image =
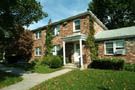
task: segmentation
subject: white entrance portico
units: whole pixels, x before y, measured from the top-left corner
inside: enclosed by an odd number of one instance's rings
[[[66,43],[72,42],[73,44],[73,48],[72,46],[73,50],[73,60],[74,64],[77,63],[79,63],[81,68],[83,68],[83,41],[86,41],[87,36],[83,34],[79,33],[74,33],[74,34],[67,36],[63,38],[63,64],[66,65],[67,64],[66,61],[66,51],[67,47],[66,49]]]

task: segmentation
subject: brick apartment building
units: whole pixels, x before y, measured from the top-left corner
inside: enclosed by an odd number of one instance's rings
[[[103,57],[120,57],[126,59],[126,62],[135,63],[135,27],[130,27],[113,30],[108,30],[105,26],[92,12],[88,11],[59,21],[57,22],[51,23],[51,26],[55,28],[52,31],[54,37],[52,41],[54,48],[53,46],[52,53],[53,55],[57,55],[59,54],[63,56],[63,64],[66,65],[67,63],[71,63],[81,67],[82,68],[86,68],[89,64],[91,61],[90,56],[90,52],[85,43],[88,35],[88,33],[90,30],[90,18],[94,19],[93,20],[93,27],[95,31],[95,40],[97,41],[98,45],[98,56],[102,58]],[[32,59],[33,59],[45,56],[44,55],[45,49],[45,41],[46,31],[47,25],[33,30],[34,45],[33,48],[33,54]]]

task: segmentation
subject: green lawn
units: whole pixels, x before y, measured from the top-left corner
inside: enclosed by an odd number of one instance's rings
[[[22,80],[22,77],[18,76],[8,73],[6,73],[2,71],[0,71],[0,88],[2,88],[9,85],[16,83]]]
[[[38,65],[36,66],[35,66],[33,71],[37,73],[49,73],[60,70],[61,69],[63,68],[58,68],[52,69],[54,68],[49,68],[48,66],[42,65]]]
[[[91,70],[86,70],[82,71],[78,70],[72,71],[64,75],[57,77],[53,79],[51,79],[46,82],[41,83],[41,84],[34,87],[30,90],[135,90],[135,72],[121,71],[102,70],[90,69]]]

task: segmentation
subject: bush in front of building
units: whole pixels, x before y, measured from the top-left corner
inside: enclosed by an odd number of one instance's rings
[[[60,56],[58,56],[48,55],[44,57],[42,63],[46,64],[47,65],[51,68],[58,68],[62,66],[62,60]]]
[[[107,69],[118,70],[122,70],[124,67],[124,60],[120,58],[99,58],[97,59],[92,61],[92,63],[90,65],[91,68],[102,69]]]
[[[128,71],[135,72],[135,64],[125,64],[124,66],[124,70]]]

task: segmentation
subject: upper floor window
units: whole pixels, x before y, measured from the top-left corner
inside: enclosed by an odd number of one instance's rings
[[[53,34],[54,36],[59,35],[60,31],[60,25],[57,25],[54,29]]]
[[[78,19],[74,21],[73,26],[73,31],[75,31],[73,32],[80,31],[80,20]]]
[[[125,54],[125,41],[123,40],[117,40],[115,41],[109,41],[105,42],[105,54],[109,55],[113,55],[116,54],[114,55],[121,54],[121,55]]]
[[[41,56],[41,49],[42,48],[39,47],[35,48],[35,56]]]
[[[40,39],[41,37],[41,31],[37,32],[35,34],[35,39]]]

